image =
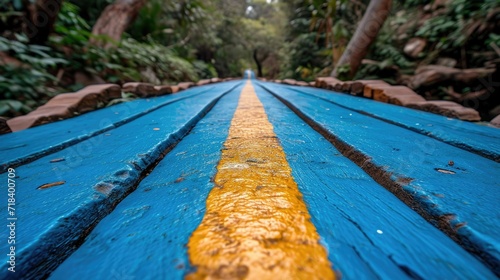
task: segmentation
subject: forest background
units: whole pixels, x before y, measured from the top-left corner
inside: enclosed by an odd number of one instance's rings
[[[59,93],[75,91],[89,84],[107,82],[120,84],[131,81],[141,81],[156,84],[167,84],[216,77],[241,77],[245,69],[254,69],[259,76],[268,79],[292,78],[312,82],[316,77],[333,75],[341,79],[382,79],[392,84],[407,85],[429,100],[450,100],[478,110],[483,120],[489,120],[500,114],[500,0],[409,0],[399,1],[377,0],[332,0],[328,1],[306,0],[92,0],[0,0],[0,115],[8,118],[29,113]],[[367,52],[359,58],[359,68],[342,62],[342,57],[351,40],[356,40],[356,30],[363,29],[371,30]],[[369,9],[378,4],[389,9],[383,14]],[[377,22],[363,21],[363,15],[371,13]]]

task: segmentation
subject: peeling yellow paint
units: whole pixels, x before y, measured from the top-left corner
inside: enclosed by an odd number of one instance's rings
[[[262,105],[249,81],[242,91],[239,103],[231,124],[229,135],[225,143],[215,180],[215,187],[210,193],[206,203],[206,215],[189,240],[188,249],[191,264],[197,267],[197,271],[188,275],[186,279],[331,279],[336,278],[328,261],[326,250],[318,243],[319,237],[309,215],[301,194],[293,178],[283,150],[278,141]]]

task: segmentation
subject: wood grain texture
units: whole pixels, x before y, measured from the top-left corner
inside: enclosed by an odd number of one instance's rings
[[[257,88],[258,95],[263,103],[269,119],[286,153],[292,172],[312,216],[312,220],[321,236],[323,245],[328,248],[330,261],[343,279],[492,279],[496,278],[485,266],[389,192],[379,185],[360,168],[343,155],[330,143],[305,123],[285,106],[262,89]]]
[[[463,150],[410,130],[345,108],[315,97],[301,94],[281,86],[266,84],[265,86],[280,98],[333,143],[346,155],[387,188],[458,242],[465,248],[483,260],[495,273],[499,274],[500,244],[497,238],[500,232],[500,225],[498,221],[498,207],[500,192],[498,177],[500,173],[500,164],[470,152]],[[454,162],[453,166],[448,165],[450,161]],[[450,173],[442,172],[447,169]]]
[[[301,195],[293,178],[283,150],[278,141],[261,103],[255,93],[254,88],[249,80],[243,90],[224,145],[214,181],[216,187],[212,189],[206,201],[207,208],[206,213],[200,225],[193,233],[188,244],[189,259],[198,271],[187,276],[188,280],[201,279],[336,279],[327,258],[325,248],[319,244],[319,236],[314,225],[310,221],[310,217]]]
[[[347,279],[497,279],[498,271],[500,226],[498,213],[500,164],[495,161],[500,136],[495,130],[426,113],[315,89],[258,82],[253,80],[256,91],[291,168],[291,172],[330,261],[337,276]],[[49,277],[53,279],[181,279],[196,270],[188,260],[187,242],[204,217],[206,199],[217,181],[215,175],[243,83],[238,81],[190,89],[180,94],[125,103],[67,120],[1,136],[0,155],[5,169],[12,162],[16,164],[19,227],[16,260],[19,271],[15,278],[34,279]],[[9,279],[6,267],[3,263],[0,279]],[[0,242],[0,251],[7,251],[8,244]],[[237,270],[235,276],[243,276],[245,271]],[[6,212],[6,205],[0,205],[0,211]],[[254,77],[253,72],[246,72],[246,77]]]
[[[177,143],[212,107],[225,92],[219,91],[212,94],[204,94],[171,104],[149,113],[113,130],[88,139],[55,153],[50,157],[43,157],[29,164],[15,168],[19,178],[15,182],[20,186],[15,194],[23,199],[17,208],[18,218],[23,224],[17,228],[17,238],[24,241],[17,248],[16,264],[23,268],[15,276],[25,279],[44,277],[69,255],[73,252],[94,226],[115,207],[117,203],[133,191],[145,172],[173,145]],[[56,186],[46,189],[35,189],[40,186],[55,181],[65,181],[64,185]],[[8,272],[4,264],[0,273],[0,278],[6,277]],[[7,250],[8,243],[0,244],[0,250]],[[50,162],[53,158],[64,158],[64,161]],[[0,211],[7,211],[5,204],[0,207]]]
[[[110,215],[103,219],[92,232],[82,246],[55,270],[49,279],[108,279],[112,278],[125,279],[180,279],[193,270],[188,259],[186,246],[190,236],[202,220],[205,212],[205,202],[208,194],[214,185],[213,180],[224,143],[227,137],[230,124],[239,99],[240,88],[222,98],[211,111],[194,128],[158,165],[139,185],[136,191],[123,200]],[[78,276],[73,272],[78,270]]]
[[[319,89],[288,87],[287,88],[301,94],[306,94],[317,97],[350,110],[377,118],[384,121],[431,137],[435,139],[463,149],[468,150],[495,161],[500,162],[500,130],[493,128],[448,118],[425,112],[410,109],[388,104],[383,104],[374,101],[343,95]]]
[[[70,119],[0,136],[0,140],[2,144],[0,148],[0,173],[5,172],[7,167],[14,167],[37,159],[101,134],[130,122],[138,118],[163,107],[181,100],[213,91],[213,87],[209,86],[190,89],[184,92],[174,95],[145,99],[140,99],[130,102],[121,103],[114,106],[95,111]],[[219,89],[223,91],[227,91],[236,86],[239,82],[229,82],[220,85]]]

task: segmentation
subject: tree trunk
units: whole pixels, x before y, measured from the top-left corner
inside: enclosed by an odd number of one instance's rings
[[[366,10],[361,21],[349,43],[330,76],[336,77],[340,75],[339,68],[348,65],[349,69],[348,78],[352,79],[356,73],[362,61],[365,57],[370,46],[376,38],[379,32],[390,12],[392,0],[371,0],[369,5]]]
[[[140,10],[148,0],[117,0],[112,4],[107,6],[101,14],[94,26],[92,32],[93,35],[104,35],[109,37],[113,42],[92,39],[90,43],[107,48],[113,46],[113,43],[120,41],[122,34],[135,19],[137,16]]]
[[[254,49],[253,56],[255,62],[256,62],[258,73],[258,77],[263,77],[262,68],[261,62],[259,61],[258,56],[258,49],[256,49],[258,48]]]
[[[24,33],[28,36],[30,43],[42,45],[46,43],[56,21],[62,5],[63,0],[36,0],[35,3],[27,5],[26,16],[23,20],[23,25]]]

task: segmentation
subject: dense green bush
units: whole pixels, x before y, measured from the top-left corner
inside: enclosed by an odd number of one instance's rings
[[[200,60],[193,61],[193,65],[197,74],[200,79],[205,79],[215,77],[218,75],[216,70],[213,65],[212,65]]]
[[[0,51],[18,60],[18,63],[0,63],[0,95],[0,115],[13,116],[26,113],[32,110],[38,105],[44,102],[57,92],[49,86],[56,82],[56,78],[49,71],[68,63],[65,59],[55,58],[50,54],[54,51],[50,47],[35,45],[28,45],[26,36],[17,35],[17,40],[10,40],[0,36]]]
[[[91,33],[91,27],[87,20],[81,16],[82,12],[80,8],[70,2],[64,1],[54,28],[54,33],[49,39],[48,46],[29,45],[26,36],[15,34],[15,39],[9,39],[0,36],[0,52],[18,61],[17,65],[0,63],[0,115],[10,117],[27,113],[44,103],[58,92],[65,92],[79,89],[83,85],[74,85],[73,80],[73,74],[82,71],[96,75],[108,82],[117,83],[122,83],[130,81],[142,81],[154,83],[168,83],[184,81],[196,81],[200,76],[206,78],[217,76],[213,67],[209,64],[199,61],[192,63],[180,57],[172,47],[167,47],[155,41],[153,37],[141,38],[142,42],[125,34],[123,39],[115,48],[105,49],[89,44],[90,39],[101,40],[110,40],[105,37],[94,37]],[[96,16],[95,5],[102,6],[107,3],[90,2],[83,6],[85,11],[84,15]]]
[[[59,19],[54,31],[59,35],[52,38],[52,42],[60,50],[64,51],[64,55],[70,62],[70,71],[85,71],[96,75],[110,82],[122,83],[129,81],[142,81],[160,83],[174,82],[198,79],[195,69],[188,61],[178,57],[172,49],[164,46],[151,39],[141,42],[133,38],[123,39],[116,48],[104,49],[88,44],[91,37],[97,40],[109,40],[104,37],[92,37],[89,26],[84,19],[79,16],[79,8],[73,4],[65,3],[59,15]]]
[[[291,69],[291,77],[298,79],[302,79],[306,80],[314,78],[315,74],[321,69],[327,66],[329,61],[331,60],[328,55],[315,41],[316,35],[315,33],[307,33],[298,36],[290,43],[289,58],[289,69]]]

